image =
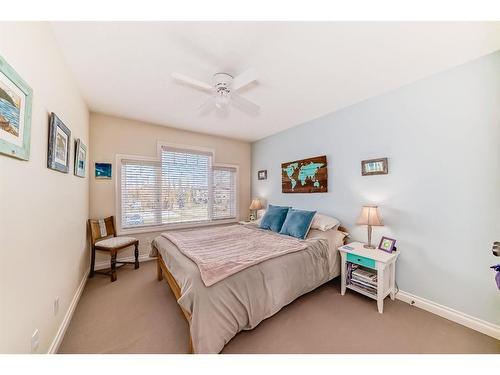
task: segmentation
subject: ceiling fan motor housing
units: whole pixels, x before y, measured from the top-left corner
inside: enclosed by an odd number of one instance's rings
[[[216,73],[213,77],[213,82],[216,93],[222,96],[227,96],[230,94],[231,90],[231,85],[233,78],[230,74],[224,73]]]

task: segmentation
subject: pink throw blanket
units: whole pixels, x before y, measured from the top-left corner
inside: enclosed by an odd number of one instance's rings
[[[196,263],[200,271],[201,277],[206,286],[210,286],[246,268],[272,258],[305,249],[307,243],[296,238],[277,234],[273,232],[237,225],[232,226],[206,228],[182,231],[163,232],[162,235],[172,242],[185,255]]]

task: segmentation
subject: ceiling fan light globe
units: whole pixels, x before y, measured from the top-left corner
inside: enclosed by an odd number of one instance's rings
[[[221,109],[227,106],[229,102],[229,95],[226,93],[221,93],[218,95],[216,95],[215,99],[215,103],[216,107]]]

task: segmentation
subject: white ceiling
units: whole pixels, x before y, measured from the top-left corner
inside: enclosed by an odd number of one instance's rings
[[[500,49],[500,23],[457,23],[315,22],[124,22],[56,22],[51,25],[84,97],[92,111],[200,132],[253,141],[441,71]],[[176,83],[170,77],[171,72],[179,72],[209,83],[214,72],[239,73],[248,68],[257,69],[259,82],[248,87],[242,94],[262,107],[258,116],[250,116],[233,107],[226,118],[216,114],[200,115],[196,110],[206,99],[206,94]]]

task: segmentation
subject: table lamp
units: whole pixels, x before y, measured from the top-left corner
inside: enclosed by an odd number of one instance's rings
[[[261,209],[263,208],[262,204],[258,198],[254,198],[252,201],[250,206],[249,209],[251,211],[250,216],[250,221],[254,221],[256,218],[257,214],[256,212]]]
[[[378,207],[373,205],[363,205],[361,213],[356,224],[367,225],[368,231],[368,244],[364,244],[364,248],[371,249],[376,249],[371,243],[372,226],[383,226],[383,223],[379,215],[378,211]]]

